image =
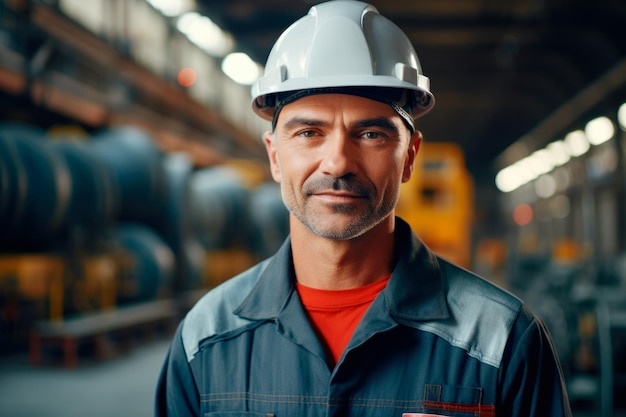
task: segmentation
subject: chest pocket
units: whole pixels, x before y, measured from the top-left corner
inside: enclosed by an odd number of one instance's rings
[[[483,392],[482,388],[446,385],[428,384],[424,387],[423,407],[430,412],[455,416],[495,417],[495,406],[492,404],[483,404]]]

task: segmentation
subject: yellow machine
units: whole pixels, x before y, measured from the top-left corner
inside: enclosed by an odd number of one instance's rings
[[[454,143],[426,143],[422,142],[415,163],[415,170],[411,180],[403,185],[396,213],[408,222],[428,247],[445,258],[469,269],[471,261],[471,224],[473,216],[473,181],[465,166],[464,154],[460,146]]]

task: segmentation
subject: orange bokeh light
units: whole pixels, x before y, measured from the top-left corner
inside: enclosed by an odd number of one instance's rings
[[[524,226],[528,224],[532,221],[533,217],[533,210],[531,206],[527,204],[521,204],[514,208],[513,214],[513,218],[516,224],[520,226]]]
[[[185,67],[180,70],[177,78],[180,85],[184,87],[189,87],[195,83],[196,79],[196,72],[193,68]]]

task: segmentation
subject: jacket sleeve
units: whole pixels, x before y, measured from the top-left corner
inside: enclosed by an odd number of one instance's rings
[[[572,417],[566,389],[560,364],[556,355],[550,335],[541,320],[533,315],[525,306],[514,324],[504,355],[499,377],[500,397],[496,414],[514,417],[537,417],[541,416],[566,417]]]
[[[175,334],[162,368],[157,384],[155,403],[155,417],[191,417],[200,415],[200,405],[199,396],[191,366],[187,359],[187,357],[182,340],[182,322],[178,328]]]

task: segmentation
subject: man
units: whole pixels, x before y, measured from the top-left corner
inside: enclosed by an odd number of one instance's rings
[[[398,28],[369,5],[355,1],[334,1],[315,6],[280,37],[268,58],[265,75],[253,87],[253,109],[273,125],[264,138],[274,179],[281,184],[283,199],[290,213],[290,237],[274,256],[207,293],[188,314],[176,333],[158,384],[156,408],[159,416],[257,415],[283,417],[358,416],[362,417],[423,416],[571,416],[560,369],[548,335],[540,321],[516,298],[430,252],[394,212],[401,183],[409,180],[422,135],[414,128],[414,119],[432,108],[434,100],[410,42]]]

